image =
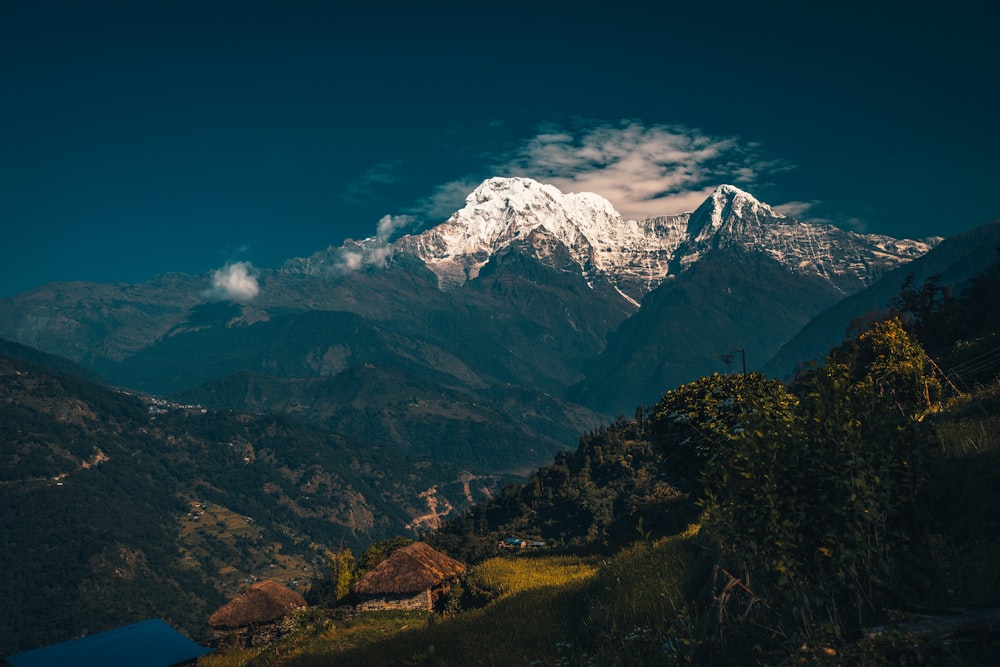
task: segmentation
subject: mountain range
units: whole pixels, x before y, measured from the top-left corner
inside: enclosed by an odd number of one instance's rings
[[[287,413],[309,423],[398,452],[419,475],[423,493],[462,474],[497,477],[524,473],[573,445],[579,434],[617,415],[654,402],[665,389],[707,373],[728,370],[734,349],[759,367],[823,310],[930,251],[941,239],[905,240],[804,223],[785,216],[736,187],[723,184],[693,212],[638,221],[624,219],[605,198],[589,193],[566,193],[528,178],[494,178],[482,182],[448,220],[419,232],[393,236],[391,229],[360,241],[352,240],[253,274],[254,292],[226,294],[211,289],[205,276],[167,274],[141,284],[56,283],[0,300],[0,337],[71,359],[117,386],[211,408]],[[460,507],[470,499],[455,496],[448,505]]]
[[[3,538],[13,553],[45,554],[33,568],[7,563],[20,608],[40,610],[72,588],[68,609],[108,609],[105,625],[149,611],[135,600],[160,600],[184,627],[197,629],[199,615],[252,577],[309,578],[322,573],[328,550],[428,530],[575,447],[582,435],[656,402],[666,390],[706,374],[760,368],[788,378],[798,363],[821,356],[842,339],[851,319],[885,309],[911,272],[918,281],[938,276],[957,290],[997,257],[1000,221],[949,239],[897,240],[795,221],[734,186],[722,185],[692,213],[627,221],[597,194],[563,194],[553,187],[523,178],[492,178],[482,183],[447,221],[418,232],[349,240],[273,270],[243,270],[255,289],[227,292],[213,285],[213,275],[166,274],[140,284],[54,283],[0,300],[0,340],[0,394],[4,416]],[[15,616],[0,614],[0,630],[27,646],[33,642]],[[54,572],[75,574],[46,593],[31,594]]]
[[[805,224],[783,215],[733,185],[720,185],[695,212],[636,221],[624,219],[607,200],[593,193],[563,193],[551,186],[527,178],[488,178],[467,197],[465,206],[444,222],[418,234],[403,236],[390,244],[377,236],[285,263],[284,271],[326,276],[344,266],[387,263],[400,256],[417,259],[436,275],[441,290],[452,289],[473,281],[496,254],[513,247],[527,248],[538,263],[580,274],[592,288],[596,282],[607,282],[637,309],[643,297],[666,280],[678,276],[713,249],[733,249],[763,253],[797,276],[819,276],[845,295],[866,286],[887,271],[926,253],[940,238],[915,241],[845,231],[831,225]]]

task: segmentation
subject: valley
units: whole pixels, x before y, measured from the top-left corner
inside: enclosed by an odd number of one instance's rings
[[[397,536],[434,536],[454,552],[478,559],[498,536],[467,533],[470,523],[532,532],[556,547],[626,544],[642,516],[666,534],[693,520],[690,489],[678,488],[647,446],[597,462],[620,443],[605,445],[584,468],[594,481],[565,490],[564,509],[544,509],[518,486],[543,476],[575,478],[581,469],[570,454],[612,430],[631,442],[622,414],[642,420],[667,389],[732,369],[725,356],[742,350],[751,370],[762,367],[818,315],[873,285],[903,284],[909,264],[956,268],[997,236],[997,224],[968,239],[895,240],[798,223],[730,185],[721,187],[690,215],[627,222],[600,198],[572,196],[524,179],[489,179],[448,222],[415,235],[350,242],[257,274],[259,289],[251,298],[208,296],[203,277],[172,274],[137,285],[60,283],[0,300],[3,365],[5,539],[10,560],[4,566],[19,618],[3,617],[4,650],[33,646],[55,635],[84,631],[74,619],[83,609],[92,631],[156,612],[195,637],[205,636],[205,614],[247,583],[272,577],[303,591],[326,574],[333,553]],[[46,553],[43,563],[19,564],[25,552]],[[885,287],[866,307],[890,307]],[[343,269],[352,253],[362,253],[359,268]],[[540,524],[517,518],[530,506]]]

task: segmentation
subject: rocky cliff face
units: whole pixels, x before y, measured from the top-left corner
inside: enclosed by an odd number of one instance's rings
[[[390,245],[371,238],[286,264],[285,270],[316,274],[353,263],[385,263],[402,256],[416,258],[437,276],[440,289],[453,289],[475,279],[491,257],[514,244],[529,246],[536,260],[551,266],[563,255],[556,246],[565,248],[577,271],[590,283],[603,280],[615,287],[623,298],[638,309],[641,298],[668,278],[682,273],[711,250],[730,248],[764,253],[792,272],[807,277],[816,276],[830,283],[838,292],[849,294],[870,284],[886,272],[927,252],[940,239],[910,240],[850,232],[828,225],[806,224],[785,216],[735,186],[722,185],[694,212],[639,221],[624,219],[605,198],[591,193],[562,193],[554,187],[527,178],[488,178],[467,197],[465,206],[444,222],[418,234],[404,236]]]

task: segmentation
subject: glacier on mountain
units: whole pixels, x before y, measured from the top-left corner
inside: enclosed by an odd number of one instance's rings
[[[694,212],[639,220],[624,219],[607,199],[592,193],[563,193],[553,186],[523,177],[496,177],[485,180],[466,199],[465,205],[444,222],[419,233],[399,237],[391,245],[379,239],[351,241],[308,258],[292,259],[283,267],[285,271],[311,273],[345,266],[344,257],[356,257],[361,249],[387,263],[397,255],[416,257],[437,276],[440,289],[452,289],[474,279],[496,253],[514,244],[529,245],[535,257],[544,264],[552,254],[552,241],[562,244],[589,285],[603,279],[636,308],[642,297],[667,279],[684,271],[711,250],[726,249],[763,253],[797,274],[818,276],[846,294],[864,288],[886,272],[927,252],[939,239],[910,240],[846,231],[831,225],[807,224],[785,216],[733,185],[720,185]]]

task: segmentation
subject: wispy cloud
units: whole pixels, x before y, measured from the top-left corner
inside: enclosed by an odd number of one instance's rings
[[[257,296],[260,290],[257,278],[257,272],[250,262],[234,262],[214,271],[211,277],[211,287],[203,293],[204,297],[211,300],[229,300],[241,302],[248,302]]]
[[[811,224],[826,224],[863,234],[870,233],[870,223],[868,219],[856,216],[846,217],[841,216],[831,217],[824,215],[823,202],[819,200],[809,201],[790,201],[772,207],[779,212],[800,221]]]
[[[380,243],[388,243],[396,233],[404,230],[412,226],[416,220],[412,215],[387,215],[380,218],[377,225],[376,238]]]
[[[336,260],[333,265],[333,270],[337,273],[345,273],[367,268],[384,268],[394,252],[391,243],[396,235],[412,226],[417,219],[409,215],[384,215],[377,223],[375,237],[358,242],[353,242],[341,248]]]
[[[436,187],[432,193],[418,202],[411,210],[414,215],[434,224],[444,220],[457,210],[463,207],[467,196],[477,187],[486,176],[479,177],[466,177],[445,183]]]
[[[828,222],[824,219],[817,218],[812,214],[821,203],[818,199],[810,201],[791,201],[773,206],[774,209],[786,216],[799,220],[813,222]]]
[[[344,273],[355,271],[368,267],[383,268],[392,253],[392,247],[384,244],[380,246],[355,250],[344,250],[340,256],[334,267],[337,272]]]
[[[867,234],[871,232],[869,219],[854,216],[845,219],[837,225],[860,234]]]
[[[442,185],[414,208],[429,222],[442,220],[463,205],[465,197],[483,178],[494,175],[525,176],[551,184],[565,192],[594,192],[607,198],[624,217],[637,219],[692,211],[719,184],[732,182],[748,189],[777,172],[793,168],[787,161],[767,156],[759,142],[745,142],[734,136],[717,137],[682,125],[646,125],[637,121],[623,121],[615,125],[602,124],[572,127],[546,126],[512,152],[496,157],[484,173],[464,177]]]
[[[402,178],[397,171],[401,164],[401,160],[389,160],[379,163],[369,168],[359,177],[347,184],[344,193],[340,196],[345,202],[353,204],[362,204],[367,202],[378,187],[400,182]]]

